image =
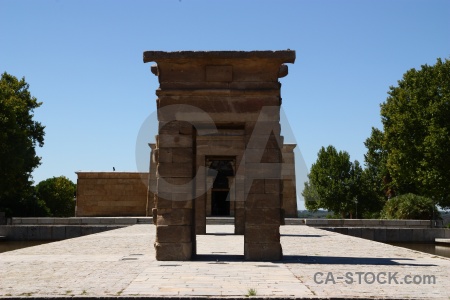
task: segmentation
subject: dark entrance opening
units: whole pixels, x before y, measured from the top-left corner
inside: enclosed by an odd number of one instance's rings
[[[230,202],[228,198],[229,192],[227,191],[212,191],[212,216],[229,216],[230,214]]]
[[[228,179],[225,172],[221,172],[219,171],[217,176],[213,184],[213,188],[211,198],[211,216],[229,216],[230,214],[229,188]]]
[[[216,174],[213,175],[217,177],[215,177],[211,191],[211,216],[230,216],[230,196],[229,177],[234,176],[233,164],[233,160],[227,159],[215,159],[211,160],[209,166],[210,170],[214,170]]]

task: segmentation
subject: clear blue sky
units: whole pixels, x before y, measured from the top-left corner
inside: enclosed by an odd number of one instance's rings
[[[281,79],[284,110],[304,161],[297,171],[301,178],[316,159],[320,147],[330,145],[348,152],[353,160],[363,162],[365,150],[363,142],[370,134],[372,126],[380,127],[379,104],[385,100],[389,86],[395,85],[405,71],[426,64],[434,64],[437,57],[450,58],[450,1],[423,0],[331,1],[199,1],[190,0],[138,1],[86,1],[44,1],[0,0],[0,72],[7,72],[18,77],[25,76],[32,94],[44,103],[35,112],[35,119],[46,125],[45,146],[37,150],[42,159],[42,164],[33,174],[36,183],[50,177],[64,175],[76,182],[76,170],[111,171],[113,166],[119,171],[137,171],[135,153],[137,136],[142,124],[155,109],[155,90],[158,86],[157,79],[149,70],[150,64],[142,63],[142,53],[146,50],[178,51],[183,50],[296,50],[297,59],[294,65],[289,65],[289,75]]]

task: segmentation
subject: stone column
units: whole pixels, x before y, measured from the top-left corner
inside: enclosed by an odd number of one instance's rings
[[[165,116],[160,115],[160,121],[159,134],[157,137],[157,171],[156,224],[156,239],[155,244],[157,260],[162,260],[166,261],[171,260],[190,260],[194,254],[195,244],[192,233],[193,223],[193,186],[192,181],[195,162],[195,157],[193,154],[192,126],[181,121],[172,121],[164,119]],[[159,95],[158,101],[162,102],[166,101],[164,95]],[[183,187],[178,189],[174,187]]]
[[[157,185],[156,172],[157,163],[156,165],[155,153],[156,145],[155,143],[149,143],[149,146],[151,150],[150,153],[149,174],[148,183],[147,201],[146,210],[146,216],[152,216],[152,211],[154,207],[155,209],[155,193]],[[154,221],[155,225],[156,223],[156,218]]]
[[[282,139],[279,132],[263,130],[255,133],[258,129],[254,129],[247,145],[247,153],[252,154],[246,156],[246,162],[245,166],[246,176],[246,186],[248,194],[245,203],[245,224],[244,255],[246,260],[280,260],[282,257],[282,252],[279,229],[282,217],[281,210],[282,183],[281,176],[282,157],[281,153]],[[273,121],[256,124],[262,128],[279,128],[279,121]],[[275,118],[279,117],[279,110],[277,110],[278,114],[273,116]]]
[[[199,146],[203,141],[196,140],[196,167],[195,188],[196,196],[194,200],[195,206],[194,218],[195,220],[195,234],[202,235],[206,235],[206,225],[207,193],[210,192],[206,188],[208,181],[214,180],[212,178],[207,176],[205,165],[205,156],[201,154],[199,150]],[[201,146],[207,146],[206,142]]]
[[[282,208],[284,212],[284,216],[290,218],[298,218],[297,205],[296,185],[295,168],[295,156],[293,151],[297,144],[284,144],[282,154],[283,161],[282,174],[283,181],[282,204]]]
[[[236,190],[235,195],[236,196],[235,201],[235,234],[245,235],[245,201],[246,197],[245,188],[245,176],[239,174],[235,176],[235,186]],[[245,166],[245,162],[242,158],[239,162],[238,167]]]

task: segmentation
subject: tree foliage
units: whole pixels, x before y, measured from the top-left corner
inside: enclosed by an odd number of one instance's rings
[[[305,182],[304,184],[304,188],[302,194],[304,198],[305,204],[306,209],[310,211],[316,211],[322,207],[320,200],[320,197],[315,187],[309,182]]]
[[[344,151],[337,151],[332,145],[326,148],[322,147],[319,152],[317,160],[312,166],[308,175],[309,181],[305,183],[305,186],[302,194],[305,200],[305,207],[309,210],[316,211],[320,208],[330,210],[342,217],[359,217],[372,218],[374,213],[379,213],[384,204],[382,197],[379,197],[375,183],[370,172],[366,169],[363,170],[358,161],[351,162],[349,154]]]
[[[369,170],[377,180],[380,188],[388,197],[407,193],[411,193],[434,198],[438,204],[444,207],[450,207],[450,60],[443,61],[439,58],[434,66],[423,65],[420,70],[411,69],[405,73],[396,87],[390,87],[388,99],[381,105],[381,114],[383,130],[373,129],[371,137],[365,143],[368,150],[365,159]]]
[[[389,184],[391,181],[389,173],[387,169],[387,153],[383,146],[383,142],[384,136],[383,132],[376,128],[372,128],[371,136],[364,143],[367,149],[367,153],[364,155],[366,167],[365,171],[366,170],[371,187],[374,192],[381,197],[391,197],[392,192],[389,187]]]
[[[70,180],[64,176],[50,178],[40,182],[36,187],[36,192],[38,197],[40,201],[43,201],[48,208],[51,216],[56,217],[73,217],[75,213],[75,204],[74,197],[76,190],[76,185]]]
[[[415,219],[428,220],[439,217],[439,213],[432,199],[420,196],[410,193],[402,195],[389,199],[386,203],[381,214],[382,218],[389,219]]]
[[[304,196],[318,198],[318,202],[307,204],[315,209],[324,208],[341,214],[342,217],[345,217],[347,213],[355,212],[356,208],[355,200],[359,192],[360,183],[362,174],[362,169],[356,160],[353,164],[350,160],[350,155],[344,151],[337,151],[332,145],[326,148],[322,147],[319,151],[317,161],[312,165],[309,176],[309,183],[305,185],[306,189],[303,193]]]
[[[38,102],[36,98],[32,96],[29,91],[29,87],[24,78],[20,80],[6,72],[1,75],[0,84],[0,211],[5,210],[8,215],[13,215],[17,216],[30,214],[37,204],[35,200],[32,184],[31,172],[40,164],[40,159],[36,154],[35,148],[38,144],[42,148],[44,140],[44,126],[33,119],[33,115],[34,109],[38,108],[42,103]]]
[[[378,218],[381,210],[385,202],[385,198],[381,195],[379,187],[376,182],[378,182],[373,173],[371,173],[369,169],[365,168],[363,171],[361,176],[357,199],[358,199],[358,215],[364,218]]]

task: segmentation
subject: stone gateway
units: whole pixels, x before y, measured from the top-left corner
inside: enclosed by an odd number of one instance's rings
[[[149,178],[149,194],[147,208],[154,207],[152,212],[156,226],[156,259],[164,261],[191,260],[196,253],[196,234],[206,234],[206,216],[233,216],[235,221],[235,234],[244,234],[244,256],[246,260],[278,260],[282,258],[279,228],[285,216],[296,216],[295,176],[293,150],[296,145],[284,145],[280,124],[280,108],[281,102],[279,78],[287,75],[288,69],[285,63],[295,63],[295,51],[219,51],[201,52],[186,51],[174,52],[152,51],[144,52],[144,62],[157,62],[150,69],[158,78],[160,86],[157,90],[158,132],[156,143],[151,145],[151,162]]]

